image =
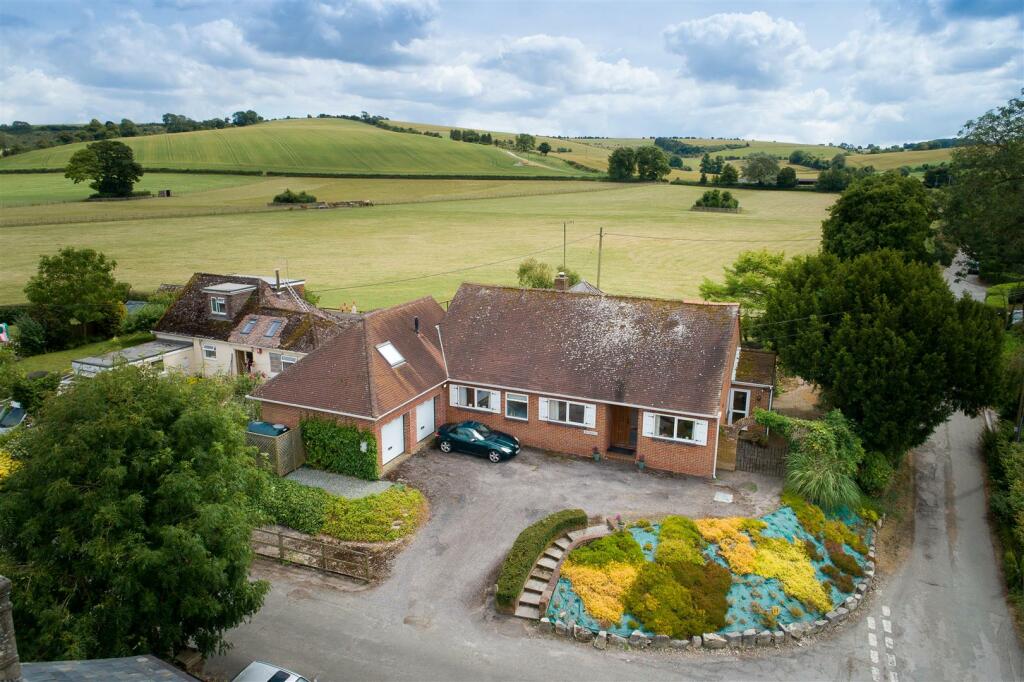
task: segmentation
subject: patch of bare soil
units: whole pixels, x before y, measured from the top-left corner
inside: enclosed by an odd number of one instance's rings
[[[887,515],[876,542],[876,565],[880,574],[892,574],[908,557],[914,541],[915,506],[916,498],[914,455],[912,451],[904,457],[900,467],[895,474],[889,489],[881,498],[880,505]]]
[[[772,403],[772,410],[788,416],[804,419],[816,419],[824,416],[824,409],[819,405],[820,397],[817,387],[797,377],[787,377],[779,378],[779,391]]]

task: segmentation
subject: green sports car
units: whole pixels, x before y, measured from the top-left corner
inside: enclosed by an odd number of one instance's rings
[[[518,439],[508,434],[490,429],[482,423],[474,421],[466,421],[458,423],[443,424],[438,430],[436,436],[440,450],[445,453],[457,451],[484,457],[495,463],[515,456],[520,451],[520,444]]]

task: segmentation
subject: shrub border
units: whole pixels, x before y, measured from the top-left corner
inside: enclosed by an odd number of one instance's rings
[[[536,562],[548,545],[559,535],[567,531],[585,528],[588,522],[587,513],[581,509],[565,509],[545,517],[524,529],[518,536],[504,559],[496,584],[495,595],[495,602],[497,610],[507,613],[513,612],[518,599]]]

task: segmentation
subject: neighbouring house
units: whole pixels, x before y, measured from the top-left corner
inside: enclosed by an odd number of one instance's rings
[[[321,416],[373,430],[380,444],[379,463],[385,471],[432,436],[437,424],[472,419],[517,436],[524,445],[577,456],[610,455],[642,462],[652,469],[709,477],[716,474],[720,427],[749,415],[755,406],[770,407],[774,382],[775,354],[740,348],[739,304],[680,301],[549,290],[462,284],[445,313],[430,297],[353,317],[340,333],[283,374],[261,385],[252,397],[261,402],[263,420],[295,427],[303,416]]]
[[[162,339],[143,343],[138,345],[97,356],[83,357],[72,361],[72,370],[75,375],[91,377],[101,372],[125,365],[136,366],[149,366],[163,373],[168,364],[176,366],[189,361],[194,345],[189,341]]]
[[[319,309],[303,300],[304,280],[270,277],[196,273],[178,293],[177,297],[154,327],[153,332],[158,341],[184,343],[191,345],[191,352],[181,352],[164,358],[164,367],[205,376],[251,374],[273,377],[330,339],[348,314]]]
[[[403,304],[360,314],[353,314],[338,323],[335,335],[288,370],[259,386],[250,397],[260,402],[262,420],[295,428],[303,418],[321,418],[355,426],[373,433],[378,444],[378,463],[382,469],[391,468],[433,436],[444,415],[443,387],[447,379],[438,329],[445,312],[433,298],[426,297]]]

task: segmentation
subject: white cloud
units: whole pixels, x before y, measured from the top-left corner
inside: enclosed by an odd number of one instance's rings
[[[811,54],[804,34],[795,24],[785,19],[775,18],[761,11],[749,13],[724,13],[684,22],[669,27],[663,32],[667,50],[684,58],[685,68],[696,79],[709,83],[727,83],[749,89],[771,89],[799,78],[799,69]]]

